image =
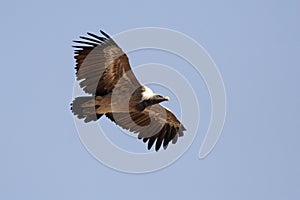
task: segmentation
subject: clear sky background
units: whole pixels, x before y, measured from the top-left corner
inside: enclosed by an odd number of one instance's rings
[[[45,1],[3,1],[0,6],[1,74],[0,82],[2,89],[1,99],[0,180],[0,199],[122,199],[198,199],[213,200],[228,199],[233,200],[300,199],[300,147],[299,143],[300,101],[299,85],[300,65],[299,55],[300,49],[300,1],[184,1],[180,2],[170,1],[112,1]],[[92,157],[85,149],[79,140],[69,108],[74,80],[74,63],[72,45],[72,40],[88,31],[96,32],[101,28],[112,35],[124,30],[145,26],[155,26],[175,29],[188,35],[204,46],[216,63],[221,73],[226,87],[228,104],[228,113],[222,136],[211,154],[203,160],[197,159],[199,146],[203,139],[203,133],[199,133],[190,149],[174,164],[162,170],[152,173],[137,175],[122,173],[106,167]],[[145,52],[129,54],[133,65],[149,62],[158,62],[159,54]],[[209,109],[206,109],[208,100],[203,100],[203,124],[207,123]],[[175,58],[165,55],[162,59],[170,65],[176,66]],[[137,140],[131,144],[144,145]],[[100,121],[106,123],[105,118]]]

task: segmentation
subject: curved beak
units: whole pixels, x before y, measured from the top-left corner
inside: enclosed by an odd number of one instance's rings
[[[170,98],[167,96],[155,95],[157,96],[154,96],[152,100],[153,100],[153,103],[159,103],[165,101],[169,101]]]

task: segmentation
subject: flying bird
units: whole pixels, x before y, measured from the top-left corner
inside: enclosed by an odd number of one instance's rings
[[[185,128],[182,124],[170,110],[159,104],[164,101],[168,101],[169,97],[156,94],[148,87],[140,83],[134,75],[130,66],[128,57],[109,35],[100,30],[102,36],[87,32],[88,37],[82,36],[80,41],[76,39],[74,49],[76,64],[76,76],[80,86],[86,94],[90,94],[90,96],[76,97],[71,104],[71,109],[74,115],[86,122],[96,121],[104,115],[119,126],[132,132],[138,134],[138,138],[143,140],[144,143],[148,143],[149,151],[155,143],[155,150],[158,151],[162,145],[165,150],[171,141],[174,145],[177,141],[178,137],[183,136]]]

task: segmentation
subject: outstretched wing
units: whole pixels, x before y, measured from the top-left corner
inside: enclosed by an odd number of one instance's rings
[[[73,46],[75,49],[76,68],[75,66],[76,72],[77,80],[80,81],[80,85],[86,93],[93,94],[93,95],[102,96],[112,92],[115,86],[122,77],[127,76],[124,80],[126,80],[126,83],[123,82],[122,85],[129,88],[132,87],[136,88],[140,85],[138,81],[131,70],[128,58],[126,54],[122,50],[107,34],[102,31],[100,31],[104,37],[95,35],[96,34],[88,33],[89,37],[79,37],[83,40],[73,42],[80,44],[82,45],[77,46]]]
[[[155,150],[158,151],[162,145],[166,149],[168,145],[171,140],[174,145],[177,141],[178,137],[183,136],[183,131],[186,130],[182,124],[175,116],[172,112],[167,109],[159,104],[155,104],[141,112],[119,113],[106,113],[107,117],[121,127],[135,133],[138,133],[138,138],[141,139],[143,138],[143,142],[148,142],[148,150],[153,146],[154,142],[156,142],[155,146]]]

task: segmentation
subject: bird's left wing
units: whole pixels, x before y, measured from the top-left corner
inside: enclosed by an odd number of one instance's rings
[[[119,113],[106,113],[107,117],[121,127],[135,133],[138,133],[138,138],[143,140],[143,142],[148,142],[148,150],[153,146],[154,142],[156,142],[155,146],[155,150],[158,151],[162,144],[164,148],[167,148],[168,144],[172,141],[173,144],[177,142],[178,137],[183,136],[183,131],[186,130],[182,124],[171,111],[164,107],[159,104],[155,104],[141,112]]]

